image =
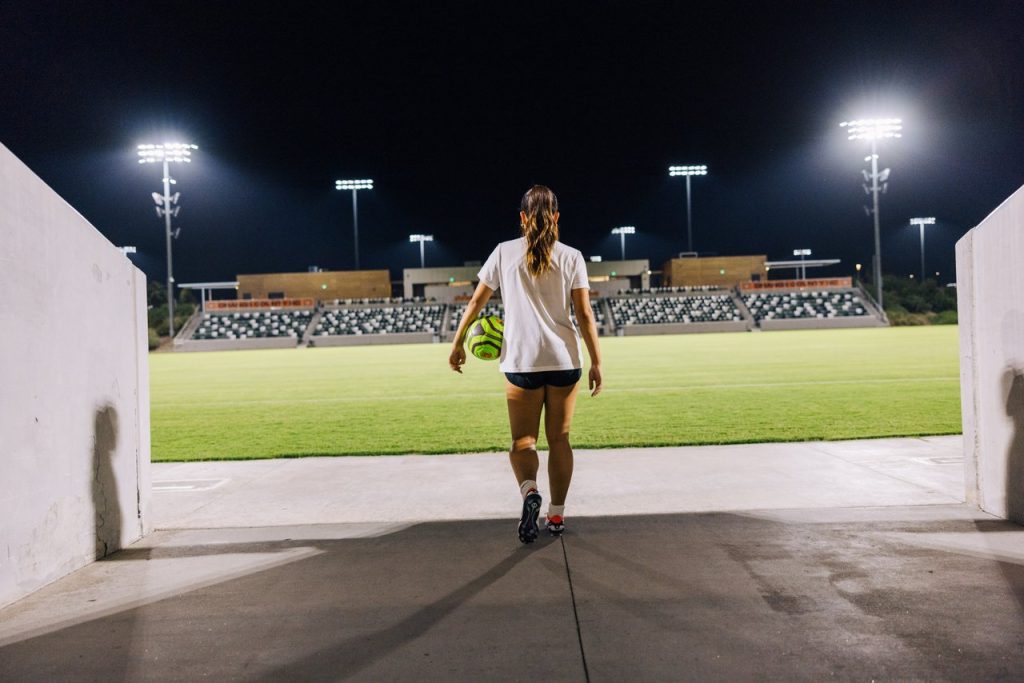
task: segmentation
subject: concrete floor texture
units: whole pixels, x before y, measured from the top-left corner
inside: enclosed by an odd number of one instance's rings
[[[121,552],[89,566],[0,611],[0,681],[127,680],[321,681],[354,680],[477,681],[1022,680],[1024,671],[1024,529],[964,505],[960,437],[578,452],[565,535],[522,546],[515,537],[519,495],[503,454],[383,457],[157,464],[153,469],[157,532]]]

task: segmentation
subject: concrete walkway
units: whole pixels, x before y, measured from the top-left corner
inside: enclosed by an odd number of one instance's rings
[[[579,450],[575,452],[575,472],[566,513],[567,517],[736,510],[942,504],[963,502],[962,438],[952,437],[637,449]],[[203,528],[365,522],[409,522],[517,518],[521,499],[505,453],[471,455],[316,458],[158,464],[153,466],[156,528]],[[541,453],[540,489],[547,492],[546,453]]]
[[[0,680],[567,680],[979,680],[1024,678],[1024,531],[963,505],[959,437],[833,443],[579,452],[567,535],[522,547],[514,537],[517,495],[503,456],[424,456],[159,465],[154,472],[159,533],[0,612]]]

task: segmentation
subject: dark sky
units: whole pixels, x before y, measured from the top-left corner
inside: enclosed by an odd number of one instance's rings
[[[0,5],[0,140],[115,243],[138,245],[137,262],[150,277],[165,277],[163,229],[148,194],[161,188],[159,168],[135,163],[135,144],[183,138],[200,145],[193,164],[173,169],[183,198],[174,261],[177,281],[230,279],[239,273],[352,268],[351,194],[333,190],[335,178],[374,178],[376,188],[360,194],[361,266],[393,269],[418,265],[418,248],[406,240],[410,232],[434,233],[427,265],[484,259],[496,242],[517,236],[517,201],[532,183],[549,184],[561,198],[563,240],[589,254],[617,257],[619,243],[608,232],[618,224],[637,226],[626,255],[650,258],[655,268],[685,245],[684,183],[667,175],[669,164],[707,163],[711,174],[694,181],[694,241],[701,252],[790,258],[796,246],[844,261],[837,274],[869,261],[873,240],[860,178],[866,147],[846,141],[837,124],[844,119],[876,115],[903,117],[906,135],[879,152],[893,175],[881,209],[885,270],[904,274],[918,270],[918,235],[905,221],[916,214],[939,218],[928,238],[929,269],[953,277],[953,243],[1024,182],[1024,2],[801,2],[696,4],[679,2],[409,3],[376,2],[261,5],[255,2],[65,3],[8,1]]]

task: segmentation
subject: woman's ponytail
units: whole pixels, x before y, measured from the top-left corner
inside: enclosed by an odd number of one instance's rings
[[[548,188],[541,185],[535,185],[522,197],[521,210],[525,217],[521,227],[527,244],[526,254],[528,271],[535,277],[540,276],[551,268],[551,255],[554,244],[558,239],[558,226],[557,221],[558,205],[556,195]]]

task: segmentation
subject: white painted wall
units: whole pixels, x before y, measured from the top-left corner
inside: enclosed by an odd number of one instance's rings
[[[129,260],[6,148],[0,144],[0,436],[0,606],[6,605],[107,553],[136,540],[148,531],[150,436],[145,277]]]
[[[1024,190],[1023,186],[956,244],[961,371],[961,384],[967,499],[992,514],[1024,523]]]

